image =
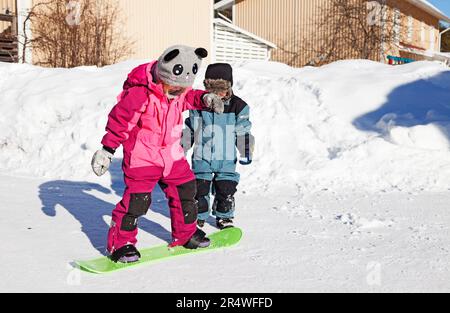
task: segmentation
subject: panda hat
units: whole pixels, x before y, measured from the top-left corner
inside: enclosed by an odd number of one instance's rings
[[[208,56],[207,50],[203,48],[194,48],[182,45],[177,45],[169,48],[164,52],[158,60],[157,69],[156,73],[159,79],[166,84],[171,86],[187,88],[193,85],[197,74],[202,62],[202,60]]]

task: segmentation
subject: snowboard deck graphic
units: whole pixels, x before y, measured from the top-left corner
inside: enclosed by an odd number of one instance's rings
[[[104,274],[114,272],[120,270],[145,264],[150,264],[159,261],[184,255],[208,252],[209,251],[229,247],[237,244],[242,239],[242,230],[238,228],[229,228],[209,235],[208,237],[211,241],[210,247],[202,249],[191,250],[181,247],[170,248],[166,245],[152,247],[140,250],[141,258],[138,262],[125,264],[112,262],[107,256],[91,260],[74,262],[82,271],[98,274]]]

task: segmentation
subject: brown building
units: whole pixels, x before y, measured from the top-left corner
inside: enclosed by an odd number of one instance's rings
[[[316,57],[304,52],[301,45],[320,45],[320,37],[329,36],[335,29],[329,29],[325,31],[318,31],[316,22],[330,4],[329,0],[237,0],[231,2],[227,5],[233,5],[232,14],[233,21],[236,25],[274,42],[280,47],[285,47],[291,52],[296,52],[300,54],[293,65],[300,66],[311,62]],[[450,18],[445,15],[426,1],[420,0],[387,0],[387,10],[384,17],[386,21],[397,24],[398,42],[393,46],[381,48],[375,59],[380,61],[387,62],[387,56],[406,57],[418,60],[426,58],[438,57],[439,47],[439,21],[450,22]],[[273,60],[284,62],[291,60],[291,54],[279,49],[273,53]],[[352,58],[351,54],[347,53],[346,48],[342,47],[341,58]],[[361,0],[348,0],[357,2]]]
[[[136,43],[130,58],[139,59],[156,58],[168,46],[176,44],[184,44],[197,47],[203,47],[210,51],[210,56],[208,60],[227,61],[246,59],[269,60],[271,50],[277,48],[274,44],[240,28],[226,20],[221,18],[216,18],[213,0],[117,0],[123,14],[124,20],[123,30],[130,39]],[[12,14],[18,14],[19,23],[19,40],[23,31],[22,24],[27,11],[33,6],[44,0],[0,0],[0,12],[4,13],[8,11]],[[0,23],[0,36],[9,27],[10,23]],[[38,60],[29,49],[27,60]],[[29,28],[27,34],[32,36]]]
[[[0,0],[0,62],[12,62],[17,61],[18,48],[17,39],[17,28],[18,26],[16,12],[16,2],[12,0]]]
[[[270,60],[290,63],[292,53],[299,54],[292,66],[302,66],[312,62],[317,56],[304,52],[305,45],[320,45],[320,39],[329,36],[328,31],[319,31],[315,24],[329,4],[329,0],[151,0],[118,0],[126,21],[123,26],[123,31],[137,43],[130,58],[141,59],[156,58],[167,46],[180,43],[204,47],[210,51],[209,61]],[[386,13],[386,18],[396,23],[398,35],[397,45],[388,47],[385,45],[373,54],[375,60],[387,62],[387,56],[404,57],[415,59],[434,58],[439,57],[439,20],[450,22],[448,17],[424,0],[387,0],[389,8]],[[39,0],[0,0],[0,13],[18,14],[18,25],[22,25],[27,10]],[[0,21],[0,38],[11,29],[11,23],[7,21]],[[340,58],[352,58],[356,57],[344,47],[340,47]],[[23,32],[22,27],[18,27],[18,35]],[[33,55],[30,49],[27,55]],[[370,2],[365,0],[348,0]]]

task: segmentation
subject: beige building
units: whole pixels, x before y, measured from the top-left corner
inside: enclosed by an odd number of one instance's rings
[[[119,3],[126,19],[126,23],[123,28],[127,33],[136,43],[136,48],[133,57],[141,59],[148,58],[156,58],[169,46],[181,43],[195,47],[203,47],[211,52],[212,32],[212,2],[208,0],[120,0]]]
[[[295,66],[303,66],[311,62],[316,56],[302,52],[302,45],[319,45],[321,37],[330,35],[326,32],[319,32],[314,22],[319,18],[323,8],[330,4],[328,0],[156,0],[118,0],[125,18],[123,31],[137,43],[131,58],[140,59],[155,58],[168,46],[180,43],[197,47],[205,47],[210,53],[209,61],[223,61],[230,62],[249,59],[256,60],[271,60],[290,63]],[[387,0],[390,7],[386,15],[398,25],[398,43],[393,47],[387,47],[374,54],[376,60],[388,62],[388,56],[418,59],[437,57],[439,48],[439,20],[450,22],[448,17],[423,0]],[[24,12],[39,0],[0,0],[0,13],[5,13],[7,9],[14,14],[18,12],[18,25],[23,21]],[[339,55],[342,59],[356,57],[342,47]],[[8,27],[8,22],[0,22],[0,36]],[[292,53],[299,54],[292,63]],[[19,37],[22,30],[19,26]],[[352,1],[367,1],[365,0],[348,0]]]
[[[131,58],[136,59],[155,59],[169,46],[176,44],[182,44],[205,48],[211,53],[207,61],[232,61],[246,59],[269,60],[271,56],[271,50],[275,49],[276,45],[252,33],[248,32],[223,18],[219,18],[214,9],[215,0],[118,0],[124,19],[123,31],[135,44]],[[8,10],[13,14],[19,13],[19,26],[28,9],[42,0],[0,0],[0,13]],[[4,25],[0,24],[0,35],[8,27],[6,21]],[[31,57],[32,52],[28,51],[29,59],[37,60]],[[19,37],[23,27],[19,27]]]
[[[440,58],[440,34],[439,27],[440,21],[450,22],[450,18],[446,16],[434,7],[429,6],[428,4],[420,0],[389,0],[390,12],[394,19],[398,19],[399,31],[398,45],[393,49],[389,50],[384,54],[390,54],[397,55],[401,57],[409,58],[417,60]]]
[[[327,33],[318,32],[316,20],[320,18],[321,12],[330,5],[328,0],[237,0],[232,3],[233,20],[236,25],[274,42],[281,48],[286,47],[286,49],[279,49],[272,55],[275,61],[288,62],[292,60],[292,53],[288,53],[283,50],[300,54],[293,65],[302,66],[312,61],[313,56],[301,51],[301,46],[305,42],[310,45],[315,44],[319,45],[321,37],[330,35],[335,29],[329,29]],[[406,57],[417,60],[428,58],[438,57],[439,47],[439,21],[450,22],[450,18],[446,16],[437,9],[426,2],[421,0],[387,0],[387,10],[384,17],[388,22],[397,23],[398,41],[394,47],[386,47],[377,54],[376,60],[387,62],[387,56]],[[351,54],[342,46],[340,56],[344,58],[352,58]],[[363,1],[361,0],[348,0],[352,1]]]
[[[250,58],[270,60],[270,50],[276,48],[274,44],[242,29],[222,18],[216,18],[214,8],[214,0],[166,0],[162,1],[154,0],[120,0],[119,2],[126,17],[127,21],[125,28],[137,45],[133,58],[157,58],[164,49],[171,45],[183,43],[190,46],[206,48],[210,53],[210,60],[227,61]]]

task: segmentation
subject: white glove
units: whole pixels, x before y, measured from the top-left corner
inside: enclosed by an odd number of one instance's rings
[[[105,174],[108,170],[112,161],[113,155],[113,154],[103,149],[96,152],[93,157],[91,162],[92,168],[94,172],[97,176],[101,176]]]
[[[220,97],[213,93],[208,93],[203,96],[203,101],[207,108],[211,109],[212,110],[216,113],[221,114],[224,112],[224,103],[222,99]]]

